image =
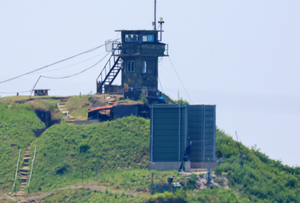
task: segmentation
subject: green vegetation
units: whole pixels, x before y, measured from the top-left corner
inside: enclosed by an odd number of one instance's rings
[[[96,180],[98,185],[102,185],[116,189],[121,190],[128,191],[145,192],[149,192],[151,187],[151,174],[154,173],[153,184],[159,184],[161,185],[166,183],[168,177],[173,177],[175,182],[185,182],[186,176],[179,175],[178,171],[173,170],[171,171],[153,171],[151,172],[146,169],[132,169],[134,170],[116,171],[108,172],[99,174]]]
[[[93,99],[93,97],[89,95],[84,95],[80,96],[72,96],[68,101],[66,105],[66,106],[68,110],[72,116],[77,118],[81,120],[85,120],[87,119],[88,111],[90,108],[92,103],[91,102]]]
[[[22,160],[24,152],[27,146],[36,138],[33,130],[35,129],[44,128],[45,126],[35,114],[26,106],[18,104],[13,104],[8,108],[8,104],[2,103],[4,104],[0,104],[0,164],[0,190],[4,190],[11,189],[14,181],[14,176],[19,153],[19,149],[22,149],[21,156],[20,165],[22,164]],[[21,181],[18,179],[18,183]]]
[[[47,190],[69,184],[75,182],[80,182],[82,177],[87,178],[95,176],[97,166],[102,172],[107,171],[133,169],[146,169],[147,163],[149,159],[149,121],[143,118],[131,117],[127,117],[114,121],[88,125],[75,125],[63,124],[55,125],[47,129],[40,138],[35,141],[32,145],[37,145],[37,155],[34,175],[32,179],[32,190]],[[32,148],[31,153],[34,153]]]
[[[300,167],[291,167],[284,165],[279,161],[274,161],[254,147],[251,150],[241,144],[241,152],[245,155],[243,168],[239,164],[239,153],[236,141],[221,131],[217,130],[217,156],[226,160],[215,169],[215,173],[218,174],[225,173],[229,181],[229,186],[236,191],[243,197],[248,198],[252,202],[258,201],[277,202],[299,202],[300,198]]]
[[[170,203],[186,203],[186,191],[185,193],[182,189],[173,193],[171,192],[158,193],[149,197],[147,201],[149,203],[159,203],[163,202]]]
[[[25,148],[31,143],[37,146],[37,154],[30,189],[32,195],[58,190],[53,194],[40,202],[279,202],[300,202],[300,168],[283,165],[280,161],[272,160],[255,147],[250,149],[241,144],[241,152],[245,155],[243,168],[239,165],[240,157],[237,142],[220,130],[217,130],[217,145],[216,154],[222,161],[214,171],[215,175],[214,180],[224,186],[224,181],[220,175],[224,176],[228,179],[229,189],[225,189],[216,185],[200,190],[199,182],[202,175],[188,174],[182,174],[175,171],[147,171],[147,164],[149,157],[149,131],[150,124],[149,120],[132,116],[112,121],[88,125],[59,124],[51,126],[37,139],[32,130],[46,127],[33,111],[38,108],[46,109],[54,113],[57,109],[54,104],[45,102],[41,100],[29,100],[22,104],[16,104],[12,98],[9,103],[0,103],[0,191],[11,192],[18,155],[18,148],[22,149],[21,160],[22,160]],[[170,191],[163,193],[150,194],[151,180],[152,173],[154,173],[153,183],[159,185],[167,184],[167,177],[173,177],[174,181],[185,185],[185,189],[174,193]],[[77,115],[83,116],[83,109],[92,103],[91,95],[71,98],[66,105]],[[95,189],[78,189],[82,184],[86,186],[93,185],[106,188],[105,190]],[[74,186],[74,189],[59,189],[70,185]],[[17,187],[21,183],[18,175]],[[29,153],[33,156],[34,146]]]
[[[118,193],[104,192],[95,190],[93,191],[89,189],[64,189],[66,190],[61,190],[56,192],[50,196],[38,202],[44,203],[65,202],[86,202],[91,203],[89,202],[106,203],[124,203],[131,202],[129,203],[139,202],[143,202],[142,198],[138,196],[136,198],[132,195],[126,195],[123,193]]]
[[[223,203],[227,203],[236,202],[249,203],[252,202],[247,199],[248,198],[239,199],[237,196],[240,194],[231,190],[233,189],[223,189],[219,187],[212,187],[214,188],[210,188],[202,190],[195,192],[195,195],[189,195],[187,198],[187,202],[191,203],[198,202],[204,202]]]
[[[34,111],[37,109],[42,109],[48,111],[52,112],[51,113],[52,120],[60,120],[64,116],[59,110],[57,107],[57,103],[59,103],[59,99],[46,96],[41,97],[37,97],[21,96],[12,96],[8,97],[4,97],[0,98],[0,103],[4,103],[6,105],[14,105],[18,104],[25,108],[29,110]]]

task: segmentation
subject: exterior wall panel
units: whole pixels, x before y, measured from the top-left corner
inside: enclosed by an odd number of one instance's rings
[[[192,152],[189,156],[189,160],[192,162],[202,162],[215,161],[216,121],[216,105],[170,105],[160,104],[151,106],[152,110],[151,121],[151,147],[150,160],[153,162],[171,162],[182,161],[185,149],[190,141],[192,141]]]

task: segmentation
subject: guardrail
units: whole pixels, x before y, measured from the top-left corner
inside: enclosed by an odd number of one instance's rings
[[[32,175],[33,167],[34,162],[36,154],[36,147],[38,146],[35,145],[34,157],[33,157],[31,169],[30,175],[27,187],[29,187]]]
[[[12,200],[16,202],[17,203],[17,200],[12,198],[12,197],[9,196],[5,194],[0,194],[0,196],[4,196],[4,201],[6,196],[7,198]]]
[[[15,191],[15,187],[17,176],[18,169],[19,165],[20,156],[21,152],[21,149],[19,149],[19,157],[17,163],[16,171],[15,176],[15,180],[13,186],[13,191]]]

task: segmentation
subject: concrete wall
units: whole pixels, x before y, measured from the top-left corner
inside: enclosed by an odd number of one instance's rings
[[[179,170],[179,168],[181,164],[181,162],[150,162],[149,160],[148,165],[148,170],[155,170],[159,171],[170,170]]]
[[[208,168],[209,166],[209,162],[191,162],[191,166],[192,170],[194,168]],[[210,164],[210,168],[213,169],[217,167],[218,166],[218,162],[211,162]]]
[[[170,170],[179,170],[180,166],[182,162],[153,162],[149,161],[148,164],[148,170],[155,170],[159,171]],[[192,162],[188,161],[186,162],[185,163],[185,171],[187,172],[199,169],[208,169],[209,167],[209,162]],[[210,164],[210,168],[213,169],[217,167],[218,166],[218,162],[211,162]]]
[[[97,119],[93,119],[89,120],[79,120],[75,121],[75,124],[78,125],[82,125],[87,124],[85,125],[90,124],[97,123],[101,122]]]

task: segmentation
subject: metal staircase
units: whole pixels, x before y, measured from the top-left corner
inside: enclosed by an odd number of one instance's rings
[[[112,50],[112,54],[102,70],[96,80],[97,84],[97,93],[99,93],[101,94],[105,92],[105,86],[107,86],[111,85],[117,76],[121,69],[122,65],[121,59],[117,52],[119,52],[119,47],[116,48]]]

